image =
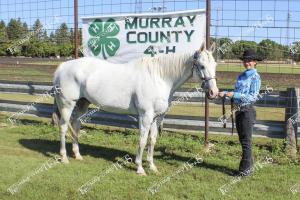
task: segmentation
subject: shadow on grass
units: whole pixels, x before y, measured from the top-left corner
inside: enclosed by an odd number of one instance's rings
[[[117,158],[121,158],[127,154],[132,158],[136,156],[126,151],[105,147],[89,145],[90,144],[80,144],[80,151],[83,156],[91,156],[97,158],[101,158],[112,162],[116,162]],[[42,139],[19,139],[19,143],[26,148],[32,150],[39,152],[48,157],[59,152],[60,142],[58,141],[54,141]],[[160,159],[166,161],[171,160],[175,160],[183,163],[188,161],[192,158],[178,155],[171,153],[169,153],[162,149],[156,149],[163,153],[159,156],[155,156],[156,159]],[[210,163],[204,161],[204,162],[197,166],[203,168],[209,169],[221,172],[226,174],[231,175],[236,171],[225,166],[222,166]],[[72,146],[71,142],[66,144],[67,151],[71,156],[72,150]],[[132,170],[137,170],[132,165],[130,166],[125,166],[125,168]],[[174,164],[168,162],[170,165]]]
[[[20,125],[40,125],[38,126],[43,125],[48,125],[46,124],[48,123],[39,121],[32,119],[17,119],[17,123]]]
[[[161,151],[162,154],[158,156],[154,156],[155,159],[159,159],[164,160],[170,164],[172,165],[174,163],[169,163],[168,160],[176,160],[182,162],[182,166],[178,166],[181,167],[187,162],[190,161],[189,163],[191,163],[195,161],[195,159],[191,157],[186,157],[167,152],[165,147],[160,147],[155,151]],[[197,167],[202,168],[208,169],[220,172],[231,176],[235,174],[238,171],[233,169],[226,167],[228,166],[223,166],[207,162],[204,158],[203,161],[201,164],[197,164]]]
[[[127,154],[132,157],[133,157],[133,155],[126,151],[109,148],[106,147],[96,146],[81,143],[80,146],[80,151],[81,155],[86,156],[86,155],[91,156],[97,158],[102,158],[109,161],[117,161],[116,158],[122,157],[126,155]],[[20,139],[19,142],[24,147],[41,153],[48,157],[52,155],[50,154],[55,154],[59,153],[60,143],[59,141],[54,141],[42,139]],[[73,154],[72,153],[72,144],[70,143],[66,143],[66,148],[69,155]]]

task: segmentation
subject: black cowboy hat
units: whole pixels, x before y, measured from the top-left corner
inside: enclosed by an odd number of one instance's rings
[[[263,59],[262,57],[255,52],[256,51],[252,49],[249,49],[245,50],[243,54],[240,58],[241,60],[246,61],[244,60],[258,61],[262,61]]]

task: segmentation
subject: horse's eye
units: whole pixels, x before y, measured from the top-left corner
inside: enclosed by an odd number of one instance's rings
[[[205,67],[203,65],[199,68],[204,69],[205,69]]]

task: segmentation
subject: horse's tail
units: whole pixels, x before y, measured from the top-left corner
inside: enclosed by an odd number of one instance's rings
[[[61,115],[57,104],[57,100],[59,93],[61,90],[58,83],[57,79],[58,79],[59,72],[62,67],[64,63],[61,63],[56,70],[54,74],[53,81],[53,85],[54,85],[51,90],[51,94],[52,93],[54,98],[53,109],[51,118],[52,118],[51,122],[53,126],[59,125],[59,121],[61,117]]]
[[[56,126],[59,125],[59,121],[61,116],[56,102],[56,98],[54,98],[53,108],[52,117],[51,115],[52,119],[51,121],[52,125]]]
[[[58,126],[60,118],[60,114],[59,109],[57,104],[57,100],[58,96],[61,91],[60,87],[58,87],[57,80],[57,71],[59,70],[56,70],[55,74],[54,72],[53,85],[54,85],[51,90],[52,95],[53,93],[54,100],[53,104],[52,117],[51,115],[52,120],[51,121],[52,125],[57,126]]]

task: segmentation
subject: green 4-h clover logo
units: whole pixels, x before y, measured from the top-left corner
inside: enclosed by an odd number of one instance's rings
[[[113,38],[119,33],[120,29],[118,25],[115,21],[115,20],[111,18],[104,22],[100,19],[98,19],[94,20],[92,24],[89,26],[88,31],[90,35],[90,39],[88,41],[88,46],[89,48],[92,52],[94,56],[98,56],[101,52],[104,59],[107,59],[107,55],[110,56],[114,56],[119,48],[120,46],[120,42],[117,38]]]

